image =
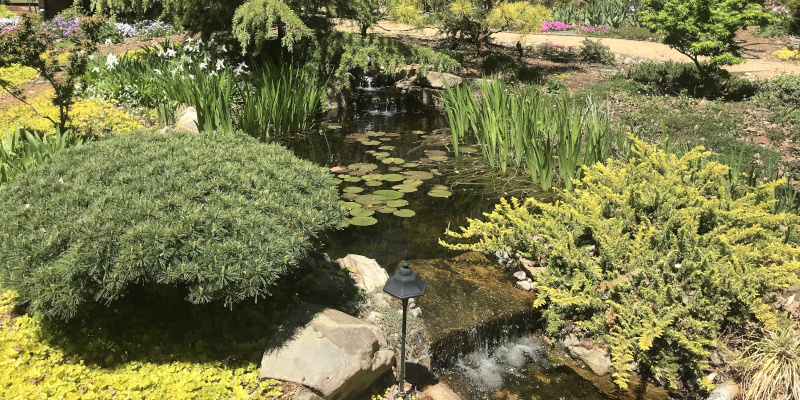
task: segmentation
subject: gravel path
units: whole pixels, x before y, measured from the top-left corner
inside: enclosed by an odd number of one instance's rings
[[[766,39],[756,39],[747,34],[743,36],[745,50],[749,48],[745,55],[748,61],[742,64],[726,67],[729,71],[739,73],[749,73],[760,78],[769,78],[785,73],[800,74],[800,62],[788,62],[769,59],[771,52],[778,49],[782,46]],[[669,47],[660,43],[646,41],[611,38],[597,38],[593,37],[592,40],[601,40],[603,44],[609,46],[612,52],[624,58],[643,59],[658,61],[674,61],[685,62],[689,61],[688,57]],[[561,34],[531,34],[524,36],[510,32],[502,32],[492,35],[493,42],[500,45],[515,46],[519,40],[528,45],[550,42],[561,45],[580,47],[584,36]],[[419,37],[436,38],[444,37],[436,29],[430,28],[416,29],[412,26],[386,21],[380,21],[376,27],[371,28],[371,32],[383,35],[407,35]],[[338,25],[338,29],[358,32],[357,26],[350,22],[344,21]]]

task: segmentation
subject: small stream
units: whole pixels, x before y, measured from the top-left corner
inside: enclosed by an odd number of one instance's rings
[[[391,213],[376,212],[371,216],[378,221],[371,226],[350,226],[320,238],[321,250],[334,259],[353,253],[374,258],[392,274],[407,248],[411,259],[432,261],[430,265],[416,262],[420,275],[429,282],[429,293],[420,299],[425,324],[431,338],[435,370],[439,377],[467,400],[601,400],[610,399],[593,383],[562,363],[531,335],[538,318],[532,313],[532,295],[514,289],[510,271],[502,271],[492,260],[466,261],[472,271],[460,278],[456,275],[464,272],[457,260],[465,257],[438,244],[438,239],[445,239],[444,230],[466,226],[468,218],[480,218],[504,196],[548,198],[549,194],[536,191],[525,174],[512,171],[504,175],[493,173],[485,167],[478,151],[456,157],[450,149],[446,118],[435,110],[413,107],[394,91],[375,87],[375,81],[362,81],[356,110],[329,113],[321,127],[310,133],[279,137],[278,141],[300,157],[329,168],[345,168],[345,173],[339,173],[340,187],[345,201],[356,201],[355,195],[348,196],[347,190],[358,191],[357,195],[388,189],[397,182],[372,182],[368,188],[365,180],[357,179],[371,174],[402,174],[433,175],[421,183],[416,191],[403,193],[401,199],[409,203],[403,207],[416,213],[411,217],[399,217]],[[366,172],[347,167],[356,164],[375,165],[374,170]],[[519,298],[518,309],[526,310],[515,314],[509,305],[510,298]],[[452,194],[446,197],[431,197],[431,190],[449,190]],[[377,154],[384,158],[400,158],[403,162],[385,164]],[[474,273],[479,263],[483,275]],[[494,277],[500,284],[486,283]]]

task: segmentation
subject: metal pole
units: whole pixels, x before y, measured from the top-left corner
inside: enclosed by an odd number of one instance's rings
[[[408,299],[403,299],[402,301],[403,315],[402,319],[401,344],[401,360],[400,373],[399,390],[399,394],[403,400],[406,400],[406,394],[404,388],[405,359],[406,353],[405,349],[406,335],[406,319]]]

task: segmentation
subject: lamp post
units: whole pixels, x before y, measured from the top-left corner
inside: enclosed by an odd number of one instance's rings
[[[408,252],[406,251],[404,260],[400,269],[391,277],[387,281],[384,287],[384,292],[394,297],[402,300],[402,321],[401,344],[401,360],[399,384],[399,394],[402,399],[406,400],[406,396],[404,384],[405,361],[406,324],[408,299],[423,296],[427,285],[419,276],[410,269],[408,259]]]

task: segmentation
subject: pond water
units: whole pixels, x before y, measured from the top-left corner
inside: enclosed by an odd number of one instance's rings
[[[485,166],[479,152],[473,148],[457,158],[451,150],[446,118],[437,111],[408,109],[392,95],[373,95],[377,90],[371,87],[367,92],[375,101],[358,102],[360,110],[330,113],[315,132],[279,137],[278,141],[295,152],[300,157],[335,170],[344,202],[358,209],[356,214],[375,219],[374,224],[365,226],[350,226],[320,238],[321,250],[334,259],[353,253],[374,258],[392,274],[408,249],[410,259],[444,259],[460,255],[437,244],[447,228],[456,229],[467,224],[467,218],[479,218],[496,204],[500,197],[518,197],[537,196],[544,199],[551,195],[535,191],[527,175],[521,172],[494,173]],[[468,400],[500,399],[553,400],[583,399],[589,400],[609,398],[593,383],[559,362],[540,344],[532,340],[529,329],[520,329],[518,334],[508,335],[509,330],[502,327],[491,329],[507,333],[488,338],[480,323],[470,328],[456,327],[446,335],[452,341],[481,343],[434,360],[438,376]],[[367,197],[379,191],[396,191],[399,184],[401,193],[388,193],[390,199],[400,200],[392,203]],[[481,315],[473,315],[468,318],[489,321]]]

